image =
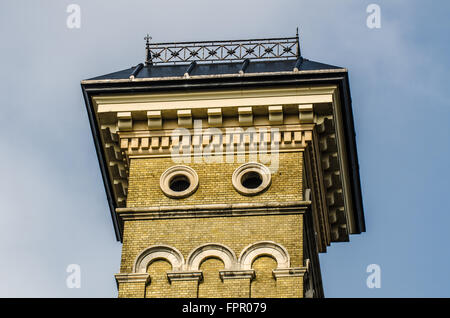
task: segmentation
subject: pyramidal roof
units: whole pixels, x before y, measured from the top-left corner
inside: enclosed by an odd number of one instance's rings
[[[102,81],[138,79],[142,80],[149,79],[153,80],[157,79],[223,76],[227,77],[259,75],[264,74],[279,74],[295,72],[318,72],[344,70],[343,68],[313,61],[302,57],[300,49],[298,33],[296,37],[241,40],[185,42],[150,43],[150,37],[146,36],[146,57],[145,62],[127,69],[92,78],[85,81]]]
[[[172,65],[148,65],[143,67],[139,72],[135,72],[139,67],[139,65],[115,72],[89,79],[89,81],[129,79],[134,73],[138,73],[133,78],[140,79],[182,77],[186,77],[185,75],[190,65],[185,65],[176,64]],[[226,63],[212,63],[198,64],[193,68],[189,74],[190,77],[200,76],[223,75],[238,75],[243,63],[232,62]],[[285,60],[283,61],[265,61],[249,62],[244,74],[277,73],[292,72],[296,64],[296,60]],[[314,71],[337,70],[343,70],[343,68],[308,60],[304,58],[299,71]]]

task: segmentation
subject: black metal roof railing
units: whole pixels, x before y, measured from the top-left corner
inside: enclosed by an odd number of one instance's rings
[[[274,38],[242,40],[214,41],[184,42],[150,43],[151,36],[146,35],[146,65],[157,64],[181,64],[194,62],[213,62],[247,60],[276,60],[297,59],[301,56],[299,43],[298,32],[296,37]]]

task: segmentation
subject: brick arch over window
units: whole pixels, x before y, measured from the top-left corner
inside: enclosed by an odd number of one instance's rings
[[[245,248],[241,254],[238,261],[241,269],[246,270],[250,270],[255,259],[260,256],[269,256],[275,259],[277,263],[277,269],[286,268],[290,268],[290,258],[288,253],[286,249],[281,245],[274,242],[268,241],[262,241],[250,245]]]
[[[137,257],[133,268],[133,272],[140,273],[145,273],[149,264],[153,261],[159,259],[163,259],[168,261],[172,266],[172,271],[182,270],[184,263],[184,259],[182,254],[176,249],[172,247],[165,245],[156,245],[150,247],[146,249]]]
[[[224,269],[227,270],[235,269],[237,262],[237,258],[235,254],[231,249],[224,245],[216,243],[208,243],[201,246],[192,251],[188,257],[187,262],[187,266],[189,270],[199,270],[201,263],[205,260],[209,258],[218,258],[222,260],[224,264]]]

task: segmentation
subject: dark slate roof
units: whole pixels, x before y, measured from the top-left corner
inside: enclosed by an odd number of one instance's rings
[[[143,67],[134,78],[151,78],[174,77],[183,76],[189,68],[189,64],[158,64]],[[297,62],[295,59],[289,60],[281,60],[251,61],[245,70],[245,74],[252,73],[264,73],[289,72],[293,70]],[[209,63],[197,64],[188,75],[192,76],[213,75],[238,74],[243,64],[242,62],[230,62],[226,63]],[[303,71],[328,70],[337,69],[343,69],[340,67],[334,66],[313,61],[304,58],[298,70]],[[112,73],[92,78],[88,80],[107,80],[128,79],[129,77],[138,66],[135,66],[130,68]]]

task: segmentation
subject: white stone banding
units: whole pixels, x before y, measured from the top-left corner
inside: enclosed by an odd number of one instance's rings
[[[149,265],[152,262],[159,259],[167,260],[172,266],[172,271],[177,271],[182,269],[184,265],[184,259],[181,253],[176,249],[172,247],[164,245],[155,245],[157,246],[152,246],[142,251],[136,259],[134,264],[133,271],[135,273],[146,273]]]
[[[194,271],[199,270],[201,263],[205,260],[209,258],[218,258],[223,261],[225,270],[230,270],[235,269],[237,263],[237,259],[234,253],[231,249],[224,245],[216,243],[208,243],[197,248],[191,252],[187,259],[187,266],[189,270]]]
[[[239,258],[239,262],[241,270],[250,270],[255,259],[261,256],[269,256],[274,258],[277,262],[277,269],[286,269],[290,267],[290,259],[289,255],[287,251],[284,247],[279,244],[269,241],[262,241],[250,245],[245,248],[241,254]]]
[[[150,275],[147,273],[119,273],[114,275],[116,279],[117,282],[121,284],[124,283],[142,283],[147,284],[150,280]]]
[[[203,280],[203,273],[200,271],[174,271],[170,272],[167,272],[167,277],[170,283],[174,281],[196,281],[198,282]]]
[[[298,214],[303,214],[311,206],[311,201],[288,201],[284,202],[263,202],[243,203],[221,204],[187,205],[154,206],[146,207],[138,207],[116,208],[116,211],[122,221],[133,220],[166,219],[201,217],[212,217],[216,216],[225,217],[259,215]]]

